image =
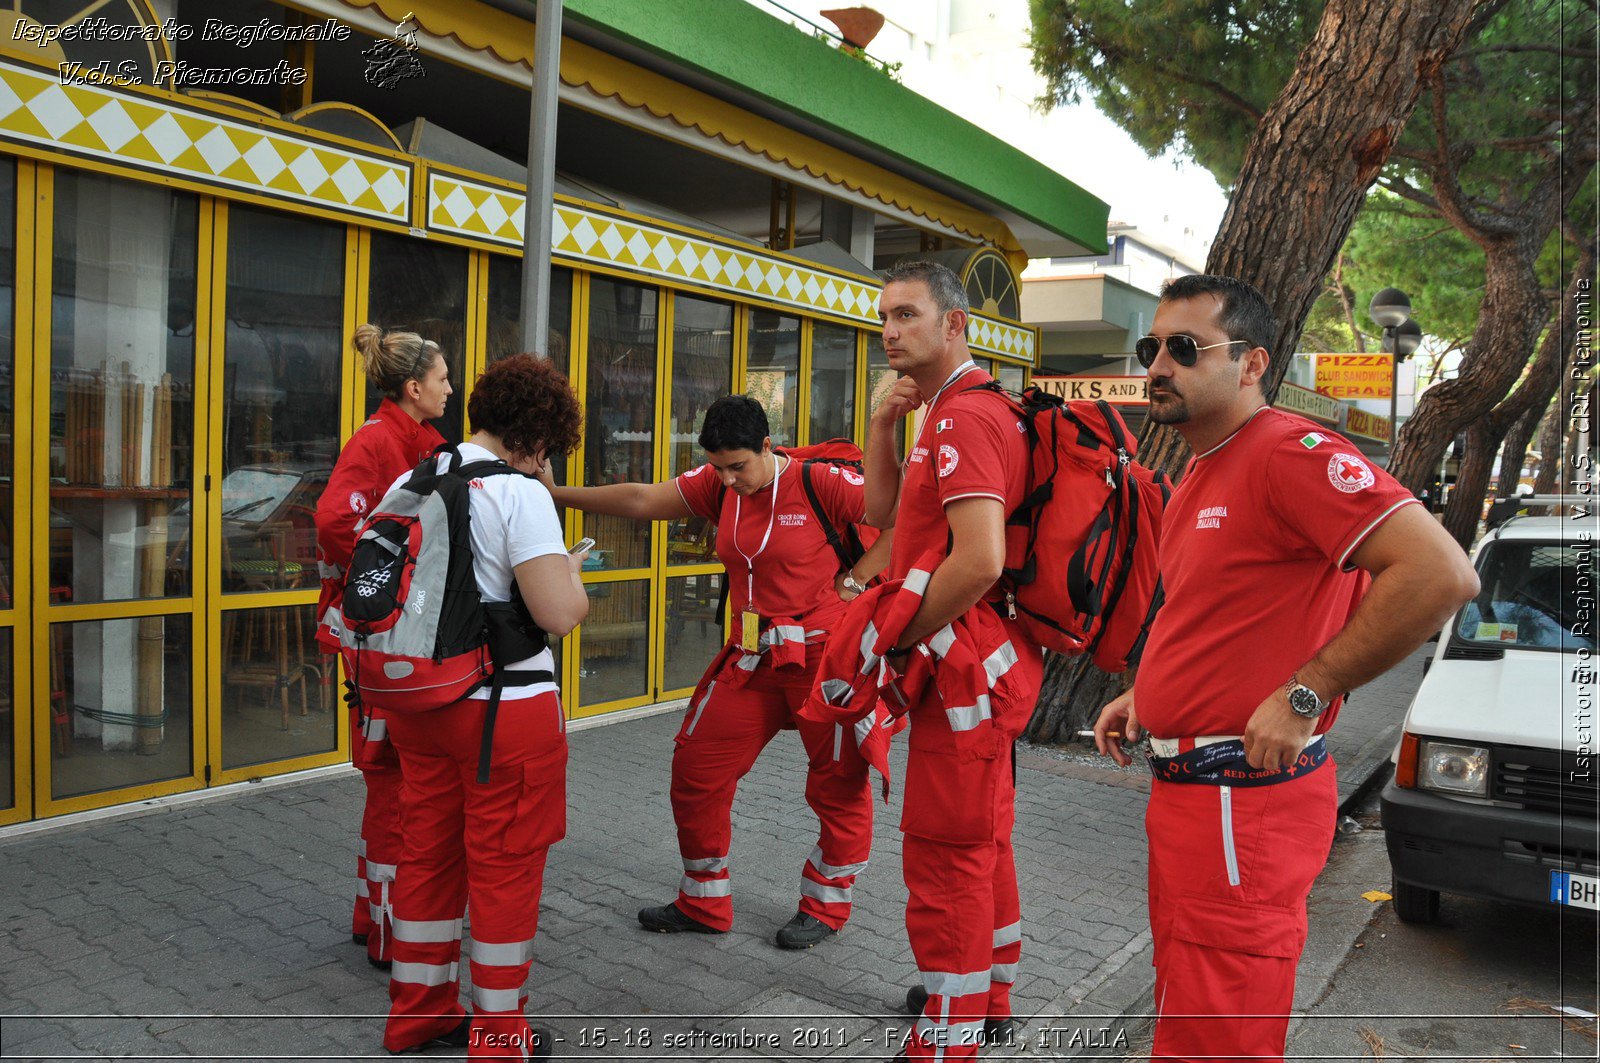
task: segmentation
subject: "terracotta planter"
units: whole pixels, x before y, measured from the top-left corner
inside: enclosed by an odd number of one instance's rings
[[[826,10],[819,13],[835,24],[846,43],[857,49],[864,50],[870,42],[880,31],[885,21],[885,16],[867,5],[847,8]]]

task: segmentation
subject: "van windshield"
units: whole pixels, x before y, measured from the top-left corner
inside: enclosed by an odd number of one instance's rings
[[[1527,541],[1500,541],[1488,547],[1479,562],[1480,594],[1460,610],[1455,635],[1463,640],[1533,648],[1569,650],[1594,649],[1594,608],[1595,568],[1592,547]]]

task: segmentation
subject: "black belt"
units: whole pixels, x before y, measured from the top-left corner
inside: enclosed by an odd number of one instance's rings
[[[1197,783],[1236,787],[1256,787],[1284,782],[1310,774],[1329,760],[1324,739],[1319,736],[1302,750],[1287,768],[1261,769],[1251,767],[1247,761],[1242,741],[1237,739],[1201,746],[1173,757],[1147,756],[1153,777],[1163,781],[1181,783]]]

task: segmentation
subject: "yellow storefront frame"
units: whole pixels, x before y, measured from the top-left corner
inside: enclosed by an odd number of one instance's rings
[[[194,592],[210,556],[204,546],[210,523],[205,507],[191,503],[191,596],[55,606],[38,598],[49,585],[50,456],[48,445],[34,445],[30,453],[29,513],[33,544],[46,544],[31,551],[31,675],[49,677],[50,630],[53,624],[120,620],[152,616],[188,616],[196,661],[207,660],[203,595]],[[190,775],[58,799],[52,797],[54,766],[49,725],[51,681],[30,684],[28,703],[33,721],[32,753],[35,770],[30,781],[34,817],[43,818],[191,791],[206,786],[206,715],[203,711],[205,678],[201,669],[190,667]],[[33,340],[30,362],[32,424],[49,428],[51,407],[53,258],[55,167],[40,165],[35,168],[31,321]],[[211,197],[200,196],[197,205],[195,322],[207,321],[211,313],[210,267],[215,250]],[[198,395],[209,386],[210,346],[197,326],[194,353],[194,386]],[[201,403],[194,403],[193,439],[203,439],[208,428]],[[197,462],[190,487],[192,500],[201,493],[201,471]]]
[[[36,167],[30,160],[16,159],[15,243],[13,307],[12,467],[9,488],[12,494],[11,577],[11,607],[0,612],[0,628],[11,634],[11,683],[9,692],[12,806],[0,810],[0,826],[27,820],[33,815],[32,793],[34,752],[32,740],[35,714],[30,692],[35,653],[29,652],[36,639],[18,637],[23,633],[31,634],[33,568],[32,558],[32,491],[22,489],[33,467],[34,435],[34,373],[22,371],[34,352],[35,257]]]

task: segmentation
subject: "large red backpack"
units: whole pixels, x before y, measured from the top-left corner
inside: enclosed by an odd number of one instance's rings
[[[1026,496],[1007,519],[1007,550],[1001,585],[1019,623],[1045,648],[1068,655],[1088,653],[1098,668],[1119,673],[1137,662],[1163,597],[1156,557],[1163,511],[1172,491],[1167,477],[1135,463],[1136,445],[1120,415],[1105,401],[1067,401],[1031,386],[1017,396],[990,382],[967,390],[990,391],[1016,409],[1026,433],[1031,459]]]

